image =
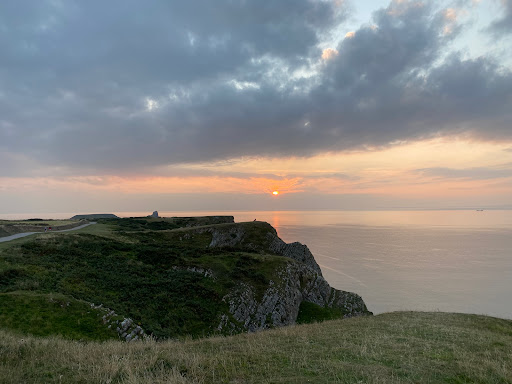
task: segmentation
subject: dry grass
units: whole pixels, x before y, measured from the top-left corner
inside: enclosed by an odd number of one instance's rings
[[[512,321],[472,315],[409,312],[384,314],[380,316],[332,321],[319,324],[295,326],[257,333],[197,340],[155,342],[151,340],[136,343],[108,342],[75,342],[54,338],[27,338],[4,331],[0,332],[0,382],[7,383],[286,383],[512,383]]]
[[[90,234],[109,238],[114,239],[121,239],[122,237],[118,235],[113,231],[111,226],[104,224],[94,224],[80,229],[68,232],[58,232],[36,233],[32,235],[13,240],[6,242],[0,243],[0,250],[7,249],[13,246],[18,246],[23,244],[35,240],[33,239],[49,240],[57,238],[61,236],[65,236],[77,234]],[[123,238],[124,241],[129,242],[126,238]]]
[[[50,219],[48,220],[35,221],[23,220],[0,220],[0,225],[8,224],[25,225],[51,226],[60,226],[77,224],[79,222],[75,220],[58,220]]]

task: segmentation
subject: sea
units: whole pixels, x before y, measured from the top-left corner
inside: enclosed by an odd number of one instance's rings
[[[512,210],[432,210],[428,211],[255,211],[159,212],[163,217],[180,216],[233,215],[236,222],[259,220],[268,222],[277,230],[280,237],[287,242],[300,242],[308,246],[321,268],[324,276],[332,287],[360,294],[370,310],[376,314],[393,311],[440,311],[482,314],[503,318],[512,319]],[[74,214],[0,215],[0,219],[24,219],[32,217],[65,218]],[[146,216],[151,212],[115,212],[119,217]]]

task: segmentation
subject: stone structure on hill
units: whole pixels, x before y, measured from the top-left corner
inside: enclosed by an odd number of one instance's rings
[[[155,211],[149,216],[153,218],[158,218],[159,216],[158,211]]]

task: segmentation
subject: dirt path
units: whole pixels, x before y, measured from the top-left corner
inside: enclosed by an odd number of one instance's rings
[[[9,236],[4,237],[0,237],[0,242],[5,242],[28,236],[34,234],[41,234],[46,232],[26,232],[24,233],[20,233]],[[87,227],[87,226],[92,225],[97,223],[95,222],[89,222],[91,223],[84,224],[70,229],[60,230],[53,230],[45,233],[56,233],[72,231]]]

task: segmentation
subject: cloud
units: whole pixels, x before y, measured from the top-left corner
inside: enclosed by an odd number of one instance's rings
[[[504,13],[502,17],[494,21],[490,26],[490,30],[496,34],[507,34],[512,32],[512,0],[500,0]]]
[[[512,178],[512,164],[508,164],[508,166],[501,169],[481,167],[464,169],[456,169],[439,167],[435,168],[431,168],[419,169],[415,171],[423,176],[445,179],[460,179],[483,180],[506,178]]]
[[[458,22],[460,14],[465,14],[468,12],[463,10],[454,8],[447,8],[442,12],[442,16],[444,19],[445,24],[443,30],[443,34],[448,35],[456,32],[458,27],[459,27]]]
[[[456,53],[447,56],[446,48],[459,32],[445,33],[447,10],[435,8],[431,2],[395,0],[388,7],[375,11],[371,27],[364,24],[329,50],[322,50],[322,38],[342,25],[347,13],[343,4],[317,0],[281,0],[263,4],[257,1],[180,2],[170,1],[55,2],[50,0],[29,4],[6,0],[0,17],[2,60],[0,67],[0,151],[24,156],[39,167],[69,168],[78,173],[133,173],[174,164],[216,161],[246,156],[305,157],[320,153],[386,146],[394,142],[456,134],[473,136],[483,140],[512,140],[512,73],[490,56],[468,61]],[[16,173],[29,173],[26,167],[17,166]],[[14,173],[1,168],[0,176]]]
[[[332,59],[336,57],[339,53],[337,50],[329,48],[325,49],[324,49],[322,53],[322,59],[326,61]]]

